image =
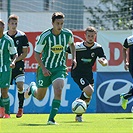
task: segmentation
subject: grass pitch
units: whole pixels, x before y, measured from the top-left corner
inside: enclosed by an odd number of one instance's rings
[[[84,122],[80,123],[74,121],[75,115],[76,114],[57,114],[56,118],[56,122],[60,125],[46,125],[49,114],[24,114],[22,118],[17,118],[16,119],[15,114],[11,114],[11,118],[9,119],[0,119],[0,133],[133,133],[133,114],[131,113],[112,113],[114,114],[107,113],[109,114],[84,114],[83,116]]]

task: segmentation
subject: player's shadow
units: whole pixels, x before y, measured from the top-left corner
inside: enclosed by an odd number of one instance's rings
[[[119,118],[113,118],[116,119],[133,119],[133,117],[121,117]]]
[[[22,123],[17,126],[49,126],[46,124],[40,124],[28,123]]]
[[[85,123],[93,123],[89,121],[78,122],[74,121],[66,121],[62,123],[70,123],[77,124],[82,123],[80,124]]]

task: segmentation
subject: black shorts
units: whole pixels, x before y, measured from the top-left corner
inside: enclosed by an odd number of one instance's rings
[[[78,76],[72,77],[73,79],[78,85],[81,90],[83,90],[83,88],[84,88],[90,84],[94,84],[94,79],[93,78],[89,78],[91,77],[89,76],[83,75],[85,76]]]
[[[20,74],[20,76],[24,75],[24,63],[23,62],[20,62],[16,63],[16,64],[14,69],[12,69],[12,73],[11,84],[10,82],[11,86],[13,84],[13,80],[17,80],[16,79]]]
[[[129,67],[129,71],[133,79],[133,67]]]

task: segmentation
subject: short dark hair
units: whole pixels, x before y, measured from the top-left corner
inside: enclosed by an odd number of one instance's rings
[[[13,20],[17,20],[18,22],[19,17],[17,15],[13,14],[11,15],[10,15],[8,19],[8,24],[11,19]]]
[[[4,27],[5,24],[3,20],[1,19],[0,18],[0,22]]]
[[[65,15],[61,12],[55,12],[54,14],[53,12],[52,18],[52,22],[56,21],[54,20],[57,19],[61,19],[65,18]]]
[[[86,28],[85,33],[89,32],[93,32],[97,33],[96,29],[94,27],[90,26]]]

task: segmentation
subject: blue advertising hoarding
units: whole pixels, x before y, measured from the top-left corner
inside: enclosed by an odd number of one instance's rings
[[[80,96],[81,92],[81,91],[77,85],[73,80],[71,77],[70,72],[65,80],[65,85],[63,89],[62,96],[61,106],[59,110],[59,113],[72,113],[71,106],[72,102],[78,97]],[[51,86],[50,86],[47,91],[46,95],[44,99],[40,101],[34,98],[35,97],[30,97],[27,99],[25,99],[24,108],[24,113],[49,113],[52,104],[52,100],[54,95],[53,91],[53,87]],[[10,106],[11,112],[12,113],[16,113],[18,109],[18,103],[17,92],[15,84],[11,86],[9,90],[9,94],[11,103],[10,102],[11,108]],[[26,78],[24,87],[27,88],[31,81],[36,81],[36,73],[32,72],[26,72],[25,74]],[[87,112],[95,112],[96,110],[96,92],[94,92],[92,100],[88,109]],[[94,78],[96,78],[96,73],[94,73]]]
[[[121,106],[120,94],[129,90],[132,85],[132,79],[129,73],[127,72],[95,72],[93,73],[95,81],[94,86],[94,91],[91,102],[87,110],[87,113],[118,113],[131,112],[131,108],[133,105],[133,98],[129,99],[128,106],[126,110],[123,110]],[[65,80],[65,85],[63,89],[61,106],[59,110],[59,113],[72,113],[71,106],[72,102],[78,97],[80,96],[81,92],[81,91],[77,85],[73,80],[71,77],[70,72]],[[53,94],[53,88],[54,87],[50,86],[47,91],[46,95],[44,99],[40,101],[36,99],[33,97],[29,97],[29,98],[25,100],[24,107],[24,113],[49,113],[52,104]],[[10,87],[9,91],[10,101],[10,105],[11,113],[16,113],[18,109],[18,103],[17,92],[15,84]],[[27,88],[32,81],[36,81],[36,73],[32,72],[27,72],[25,73],[26,79],[24,87]]]
[[[98,73],[97,74],[97,81],[96,86],[97,90],[96,105],[96,112],[101,113],[113,113],[127,112],[131,112],[131,108],[133,105],[133,98],[129,99],[128,105],[126,110],[123,110],[121,106],[120,94],[126,92],[128,92],[130,88],[132,85],[132,79],[129,73],[130,72],[100,72]]]

